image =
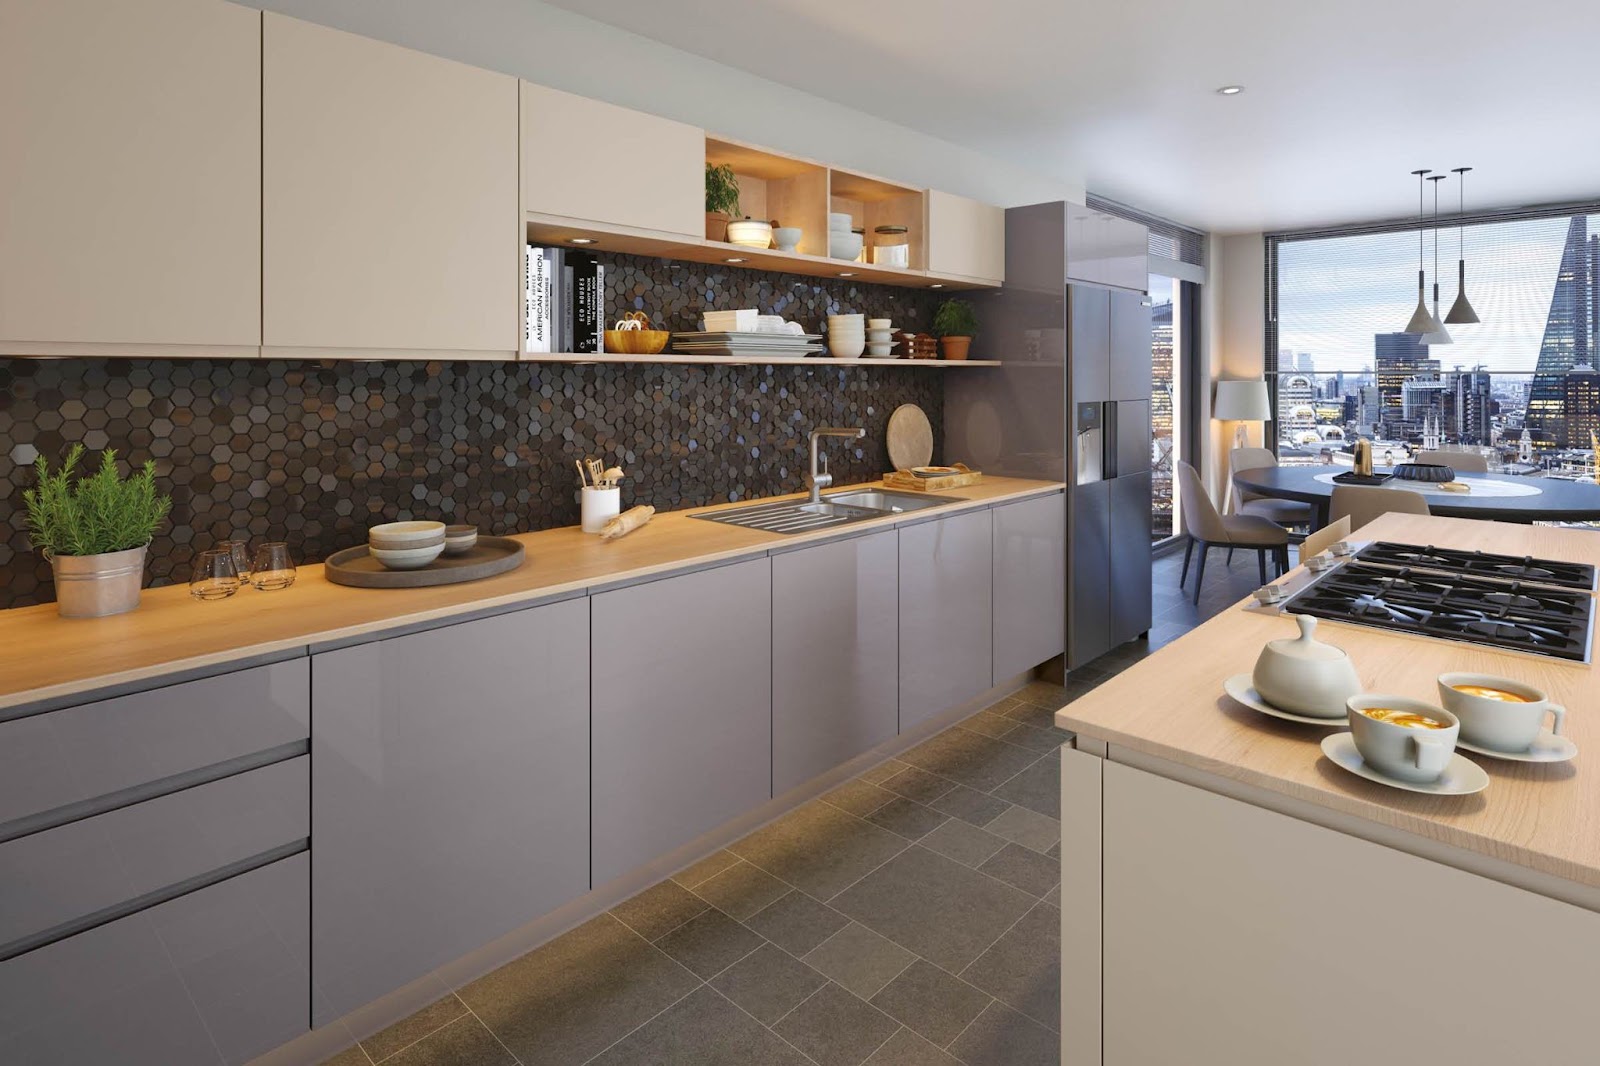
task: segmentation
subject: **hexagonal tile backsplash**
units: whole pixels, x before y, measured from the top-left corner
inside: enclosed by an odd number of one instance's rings
[[[160,484],[175,498],[171,521],[150,547],[150,584],[186,580],[193,553],[227,536],[288,540],[304,563],[364,540],[366,528],[381,521],[423,517],[476,523],[487,533],[520,532],[578,523],[576,460],[590,454],[626,468],[623,502],[675,509],[801,489],[808,432],[820,424],[863,425],[869,434],[857,447],[828,442],[837,482],[867,480],[887,468],[884,437],[888,415],[903,402],[923,406],[938,432],[943,412],[940,370],[852,366],[823,358],[804,366],[577,365],[492,363],[68,360],[8,359],[0,368],[0,608],[52,600],[50,567],[27,543],[21,494],[34,478],[28,466],[40,452],[55,461],[73,441],[95,450],[111,447],[132,463],[155,458]],[[907,327],[927,330],[937,294],[620,256],[607,257],[609,314],[641,306],[666,329],[691,329],[702,307],[755,307],[817,327],[826,312],[888,314]]]

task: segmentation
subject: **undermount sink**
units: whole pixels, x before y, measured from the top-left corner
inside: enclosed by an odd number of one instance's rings
[[[695,518],[783,534],[797,534],[882,517],[887,514],[911,512],[958,501],[947,497],[932,497],[879,490],[856,490],[825,495],[817,504],[806,500],[791,500],[757,504],[691,516]]]

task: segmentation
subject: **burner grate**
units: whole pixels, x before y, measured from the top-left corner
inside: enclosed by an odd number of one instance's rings
[[[1597,587],[1597,568],[1590,564],[1501,555],[1490,553],[1379,541],[1368,545],[1359,551],[1356,557],[1358,561],[1375,565],[1417,569],[1467,577],[1518,581],[1593,592]]]

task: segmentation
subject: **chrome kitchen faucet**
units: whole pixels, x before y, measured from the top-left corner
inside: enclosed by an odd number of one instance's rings
[[[860,439],[865,436],[864,428],[824,427],[811,432],[809,440],[809,471],[805,479],[810,491],[810,502],[817,503],[821,501],[820,490],[832,484],[832,477],[827,471],[826,457],[822,456],[822,471],[818,470],[819,454],[819,439],[826,436]]]

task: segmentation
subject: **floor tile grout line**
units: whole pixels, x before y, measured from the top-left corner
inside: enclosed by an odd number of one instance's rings
[[[468,1014],[473,1013],[469,1007],[452,991],[450,994],[452,998],[456,999],[466,1013],[462,1015],[458,1015],[434,1029],[429,1031],[422,1036],[399,1048],[385,1056],[382,1060],[374,1059],[364,1046],[364,1043],[358,1041],[358,1045],[373,1066],[378,1066],[404,1051],[405,1051],[457,1021]]]
[[[522,1061],[490,1026],[463,1000],[462,1004],[467,1009],[467,1016],[471,1017],[488,1032],[495,1041],[507,1054],[516,1066],[523,1066]]]
[[[593,1055],[582,1061],[582,1066],[587,1066],[630,1037],[684,1001],[704,987],[709,987],[707,983],[695,976],[698,983],[683,995],[674,1000],[659,1011],[647,1018],[643,1022],[624,1033],[616,1040],[602,1048]]]
[[[778,1025],[817,995],[830,984],[834,982],[824,974],[825,981],[793,1007],[771,1023],[767,1027],[775,1032]]]
[[[896,1024],[896,1028],[878,1045],[871,1050],[856,1066],[863,1066],[867,1063],[881,1050],[903,1030],[909,1030],[907,1026],[885,1013],[885,1017],[889,1017],[891,1021]]]
[[[774,1027],[777,1023],[770,1026],[760,1020],[739,1004],[708,983],[708,987],[712,992],[725,1000],[734,1007],[746,1015],[773,1035],[777,1039],[786,1045],[794,1049],[796,1053],[808,1062],[815,1064],[817,1060],[810,1056],[780,1033],[778,1033]],[[782,1017],[788,1017],[787,1013]],[[779,1021],[783,1020],[780,1017]]]

